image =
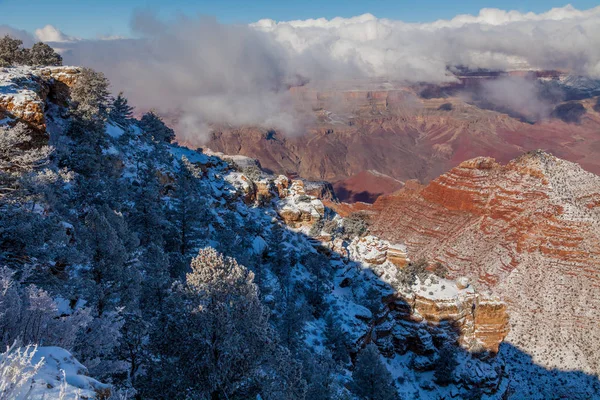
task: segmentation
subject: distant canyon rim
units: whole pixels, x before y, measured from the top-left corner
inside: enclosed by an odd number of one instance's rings
[[[264,127],[211,125],[207,141],[187,136],[179,138],[181,143],[193,148],[201,147],[231,155],[241,155],[257,159],[266,171],[305,179],[331,182],[340,201],[373,203],[380,195],[392,193],[403,187],[405,181],[413,179],[426,183],[469,159],[480,156],[495,158],[498,162],[505,163],[528,151],[541,149],[563,159],[578,163],[587,171],[600,174],[600,81],[572,75],[562,71],[482,71],[459,70],[454,72],[456,81],[442,84],[406,84],[382,80],[367,80],[313,83],[289,88],[297,117],[302,123],[302,133],[293,135]],[[165,119],[176,127],[179,122],[175,114],[166,114]]]

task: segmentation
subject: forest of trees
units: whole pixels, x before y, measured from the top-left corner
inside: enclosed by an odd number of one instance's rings
[[[6,67],[22,65],[41,66],[58,66],[62,65],[62,58],[59,54],[55,52],[53,48],[42,42],[37,42],[30,48],[26,48],[22,47],[23,43],[21,40],[6,35],[0,39],[0,67]]]
[[[0,345],[29,344],[64,347],[88,367],[92,376],[112,385],[115,398],[261,399],[389,399],[395,389],[374,345],[359,353],[354,380],[343,372],[351,368],[350,345],[326,296],[332,284],[333,271],[326,256],[316,253],[301,254],[290,247],[295,235],[268,217],[261,219],[238,213],[234,206],[215,202],[206,170],[184,159],[173,158],[169,149],[175,133],[153,111],[136,120],[124,94],[111,98],[108,80],[100,73],[84,67],[71,93],[70,106],[56,115],[48,115],[59,128],[52,138],[52,146],[31,146],[32,128],[20,123],[0,127]],[[60,65],[60,58],[40,45],[26,51],[18,42],[6,37],[0,41],[0,59],[4,65],[28,64]],[[327,349],[318,353],[305,345],[304,325],[311,317],[324,319]],[[292,270],[302,264],[312,278],[308,284],[300,284],[292,278]],[[261,234],[269,249],[261,255],[252,250],[252,239]],[[107,123],[123,131],[119,138],[106,135]],[[125,177],[122,171],[124,161],[135,167],[135,173]],[[346,228],[361,231],[365,228],[358,220]]]

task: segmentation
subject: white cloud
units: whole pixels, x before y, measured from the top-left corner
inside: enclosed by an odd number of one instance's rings
[[[46,42],[62,43],[67,42],[71,42],[79,40],[78,38],[71,36],[65,34],[55,27],[51,25],[46,25],[45,27],[35,30],[35,35],[39,41]]]
[[[292,53],[313,55],[353,65],[365,75],[415,81],[442,81],[448,79],[445,68],[449,65],[462,65],[474,68],[520,68],[525,67],[549,69],[564,68],[576,72],[600,78],[600,6],[583,12],[569,5],[540,14],[494,9],[482,9],[478,16],[460,15],[450,20],[440,20],[432,23],[414,24],[386,19],[379,19],[369,14],[347,19],[342,18],[279,22],[271,20],[262,20],[250,26],[271,34]]]
[[[569,5],[538,14],[485,8],[477,15],[459,15],[452,19],[419,24],[380,18],[367,14],[351,18],[317,19],[281,22],[261,20],[249,26],[225,25],[208,18],[182,18],[172,21],[161,21],[149,12],[137,13],[131,27],[140,39],[77,40],[49,26],[35,32],[40,39],[59,44],[66,62],[91,66],[106,73],[116,91],[122,90],[138,108],[154,108],[179,115],[180,129],[192,135],[206,131],[207,123],[258,125],[291,131],[298,130],[300,120],[289,98],[288,87],[300,81],[323,81],[379,78],[399,81],[436,83],[456,79],[448,71],[449,67],[504,69],[514,68],[565,69],[577,74],[600,78],[600,7],[581,11]],[[489,89],[500,106],[515,104],[515,100],[493,84]],[[545,106],[529,111],[537,116],[547,112]]]

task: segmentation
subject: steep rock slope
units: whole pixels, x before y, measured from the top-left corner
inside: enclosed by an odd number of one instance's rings
[[[600,332],[600,178],[576,165],[540,151],[524,155],[503,166],[490,158],[477,158],[465,162],[425,186],[412,183],[393,195],[381,197],[372,207],[373,230],[381,237],[405,243],[413,258],[423,257],[446,264],[454,275],[472,276],[478,287],[487,288],[502,296],[508,304],[512,326],[508,341],[532,354],[534,360],[548,366],[566,369],[579,369],[596,373],[600,372],[600,361],[596,350]]]

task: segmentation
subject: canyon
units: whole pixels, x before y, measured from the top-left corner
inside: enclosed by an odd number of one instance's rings
[[[412,258],[421,258],[447,266],[451,276],[469,276],[478,290],[489,291],[505,300],[511,317],[511,330],[507,337],[509,342],[531,354],[536,362],[549,367],[564,369],[579,369],[598,374],[600,363],[596,350],[600,317],[600,177],[584,170],[578,165],[558,158],[542,151],[533,151],[503,165],[490,157],[480,157],[466,161],[425,185],[409,180],[403,188],[394,194],[379,197],[372,206],[360,202],[353,205],[328,203],[343,214],[359,211],[369,214],[372,233],[385,239],[405,244]]]
[[[426,183],[466,160],[479,156],[490,156],[504,163],[530,150],[543,149],[561,158],[578,163],[589,172],[600,173],[600,159],[597,155],[600,148],[600,110],[597,97],[600,93],[598,81],[582,81],[563,73],[548,71],[513,71],[509,73],[475,73],[458,75],[455,83],[440,85],[408,85],[398,82],[361,82],[317,83],[289,89],[305,125],[304,134],[293,136],[275,130],[252,127],[213,126],[208,142],[184,141],[193,147],[199,145],[228,154],[239,154],[258,159],[265,170],[312,180],[324,180],[333,183],[339,200],[373,202],[379,195],[391,193],[400,188],[404,180],[415,179]],[[532,115],[515,107],[511,109],[490,104],[486,99],[485,84],[500,79],[515,79],[520,76],[525,83],[535,85],[541,97],[525,107],[545,109],[543,115]],[[569,110],[577,108],[577,114],[571,118]]]

